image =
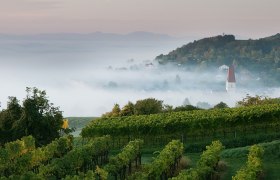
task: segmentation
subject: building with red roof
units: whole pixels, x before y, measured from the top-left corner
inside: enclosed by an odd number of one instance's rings
[[[227,79],[226,84],[226,88],[227,92],[230,92],[235,91],[236,87],[236,81],[235,76],[234,67],[232,64],[228,69]]]

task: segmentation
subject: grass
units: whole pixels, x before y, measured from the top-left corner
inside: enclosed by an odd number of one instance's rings
[[[222,175],[222,179],[228,180],[226,179],[232,179],[232,175],[233,177],[239,169],[244,165],[246,164],[247,158],[248,157],[232,157],[230,158],[224,158],[220,159],[227,163],[227,168],[226,173],[225,171]]]
[[[265,176],[265,179],[270,180],[280,180],[280,150],[279,152],[280,146],[280,140],[270,142],[266,143],[261,143],[260,145],[264,147],[265,151],[265,153],[263,159],[263,168]],[[233,177],[239,169],[246,164],[248,151],[249,146],[246,147],[234,148],[224,150],[221,155],[221,160],[225,162],[227,165],[227,170],[222,174],[222,178],[221,179],[225,180],[232,179],[232,175]],[[191,160],[191,166],[193,167],[195,166],[197,161],[199,160],[201,153],[188,153],[184,154],[184,156]],[[151,162],[155,156],[154,154],[150,153],[146,153],[142,155],[143,161],[144,164]]]
[[[276,158],[270,157],[264,157],[264,167],[265,179],[272,180],[280,180],[280,157]]]

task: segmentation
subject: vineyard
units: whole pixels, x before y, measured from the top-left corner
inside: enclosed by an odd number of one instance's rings
[[[83,129],[81,135],[85,138],[96,137],[109,134],[113,137],[113,147],[119,148],[131,140],[137,138],[144,139],[144,147],[161,147],[163,146],[173,139],[180,139],[184,144],[187,151],[197,152],[203,150],[205,146],[218,138],[227,148],[238,147],[260,143],[266,141],[271,141],[280,138],[280,106],[276,104],[269,104],[271,105],[254,106],[234,108],[207,110],[199,110],[184,112],[176,112],[148,115],[132,116],[109,118],[100,118],[91,122],[88,126]]]
[[[93,179],[124,179],[129,177],[134,172],[141,169],[141,147],[144,141],[140,140],[131,141],[116,155],[109,158],[109,141],[112,139],[108,136],[98,137],[80,147],[72,148],[72,140],[71,136],[63,137],[54,141],[50,144],[41,148],[35,148],[35,142],[33,136],[28,136],[14,142],[7,143],[1,150],[1,179],[33,178],[40,179],[48,178],[49,179],[82,179],[86,178]],[[148,172],[142,172],[152,179],[164,178],[167,179],[167,174],[172,177],[183,152],[183,143],[174,140],[167,145],[166,146],[152,164],[148,165]]]
[[[273,155],[273,158],[279,159],[280,141],[275,141],[268,143],[257,143],[279,139],[279,127],[280,107],[276,105],[256,106],[214,110],[200,110],[188,112],[177,112],[157,114],[145,116],[132,116],[113,118],[102,118],[91,122],[82,132],[82,138],[74,138],[70,135],[63,136],[42,147],[36,147],[35,138],[27,136],[15,141],[4,144],[0,149],[0,179],[68,179],[127,180],[164,180],[171,179],[178,180],[207,179],[211,180],[220,179],[255,179],[264,178],[267,171],[267,159],[263,159],[264,156]],[[229,171],[221,167],[226,166],[222,159],[226,159],[232,166],[234,160],[238,155],[247,156],[247,160],[240,165],[231,170],[230,174],[225,176]],[[199,153],[199,158],[194,158],[195,163],[191,163],[193,157],[187,161],[185,156],[193,152]],[[146,154],[147,148],[155,153],[147,161]],[[242,147],[250,144],[258,144],[248,147]],[[272,172],[278,172],[277,168]],[[233,147],[241,148],[229,149]]]
[[[255,145],[250,148],[248,156],[248,160],[246,164],[246,166],[242,167],[233,178],[233,180],[246,179],[256,179],[259,177],[260,177],[262,170],[262,157],[264,152],[263,148],[260,147],[256,145]]]
[[[105,136],[99,137],[89,140],[83,145],[76,147],[73,146],[73,140],[72,136],[68,136],[62,137],[45,146],[37,149],[34,144],[34,139],[31,135],[16,141],[5,144],[0,150],[1,154],[0,165],[1,180],[12,179],[90,179],[104,180],[106,179],[119,180],[125,179],[150,180],[166,180],[171,178],[175,180],[196,179],[219,179],[222,177],[218,169],[219,164],[224,147],[220,141],[214,141],[204,150],[194,167],[187,169],[182,169],[180,164],[184,155],[184,150],[183,143],[178,140],[172,140],[155,156],[151,162],[142,164],[142,154],[143,140],[137,139],[131,141],[125,146],[115,155],[110,155],[110,145],[112,140],[110,136]],[[262,158],[265,150],[260,146],[254,145],[249,149],[248,160],[244,166],[237,172],[233,179],[256,179],[261,177],[263,171]],[[280,143],[277,142],[272,145],[279,147]]]
[[[203,152],[197,164],[196,168],[191,168],[187,170],[181,172],[177,177],[171,179],[176,180],[184,180],[203,179],[216,179],[214,176],[216,172],[215,171],[216,168],[220,159],[220,154],[224,147],[222,145],[219,141],[213,141],[211,145],[206,147],[206,151]]]
[[[35,141],[32,136],[28,136],[16,141],[5,144],[5,147],[0,149],[0,153],[1,157],[0,162],[1,163],[0,167],[0,171],[1,175],[7,176],[12,175],[20,175],[26,173],[27,171],[38,172],[39,166],[50,162],[51,159],[55,158],[59,158],[63,156],[72,149],[72,141],[71,136],[67,137],[62,137],[54,141],[48,145],[44,147],[40,148],[35,148]]]

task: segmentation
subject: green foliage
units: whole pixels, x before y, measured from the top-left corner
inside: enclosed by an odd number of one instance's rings
[[[77,174],[77,172],[85,172],[93,168],[97,165],[101,165],[107,162],[108,158],[109,142],[111,140],[110,136],[106,136],[102,137],[96,138],[85,145],[82,146],[74,149],[62,157],[57,159],[52,160],[50,164],[43,166],[42,165],[39,169],[39,174],[45,177],[49,177],[49,178],[53,177],[58,178],[63,178],[67,175],[73,176]]]
[[[18,100],[14,97],[9,97],[8,105],[6,109],[0,112],[0,130],[4,133],[1,133],[0,141],[0,145],[6,142],[13,141],[20,138],[24,136],[32,135],[36,140],[36,144],[40,146],[50,143],[54,139],[59,137],[59,131],[61,128],[63,121],[63,117],[61,112],[58,107],[54,107],[52,103],[50,103],[46,95],[45,91],[38,90],[37,88],[26,88],[27,95],[23,102],[21,107]]]
[[[154,114],[162,112],[163,108],[163,101],[157,100],[154,98],[149,98],[142,100],[138,100],[135,105],[135,114],[138,115],[145,115]]]
[[[253,145],[249,150],[248,159],[246,165],[247,166],[242,167],[232,179],[235,180],[257,180],[262,170],[262,158],[264,151],[265,150],[261,147],[257,145]]]
[[[114,136],[133,136],[150,135],[154,136],[159,135],[175,134],[179,135],[188,133],[188,135],[195,135],[202,132],[205,133],[211,133],[235,128],[241,131],[246,128],[246,130],[253,129],[264,126],[272,125],[274,126],[279,125],[280,106],[276,104],[268,104],[261,106],[254,106],[222,109],[202,110],[179,112],[163,113],[159,114],[135,116],[131,116],[112,118],[101,118],[93,121],[81,131],[81,135],[84,137],[92,137],[107,134]]]
[[[134,160],[136,161],[136,166],[139,159],[140,158],[141,160],[141,152],[140,152],[142,144],[143,144],[143,140],[136,139],[138,140],[131,141],[123,148],[121,152],[114,157],[110,158],[109,163],[105,166],[105,170],[110,173],[116,177],[119,175],[120,177],[120,179],[124,179],[126,175],[127,167],[131,173],[131,165]]]
[[[221,142],[219,141],[213,141],[211,145],[210,146],[206,146],[206,149],[202,154],[197,164],[196,168],[192,168],[188,170],[184,171],[183,171],[176,177],[171,179],[176,180],[190,180],[207,179],[211,179],[209,178],[214,172],[215,174],[215,170],[220,159],[220,154],[221,152],[224,148]]]
[[[181,106],[175,107],[173,111],[175,112],[186,111],[201,110],[201,109],[195,106],[189,105],[184,105],[186,106]]]
[[[112,111],[106,113],[102,115],[103,118],[118,117],[122,116],[141,115],[146,115],[159,113],[163,112],[163,101],[157,100],[153,98],[146,98],[148,99],[138,100],[135,105],[131,102],[128,102],[121,110],[119,104],[115,104],[112,110]]]
[[[98,166],[96,166],[95,174],[97,174],[97,176],[98,176],[100,180],[107,180],[108,178],[108,172],[107,171],[103,169]]]
[[[148,179],[160,179],[163,177],[168,178],[166,177],[171,177],[174,175],[175,171],[178,167],[179,162],[182,156],[184,150],[183,145],[180,141],[176,140],[173,140],[164,147],[164,148],[159,154],[153,161],[152,163],[148,164],[144,167],[144,171],[140,174],[134,175],[137,179],[141,179],[145,177],[148,177]]]
[[[7,178],[8,177],[0,177],[0,180],[44,180],[45,178],[39,175],[32,172],[27,172],[21,175],[12,175]]]
[[[111,114],[112,112],[111,116],[114,117],[120,116],[120,112],[121,110],[119,104],[115,104],[113,108]]]
[[[127,104],[121,109],[120,116],[129,116],[134,115],[135,108],[133,103],[132,102],[128,102],[128,104]]]
[[[237,106],[250,106],[257,105],[274,104],[280,104],[280,98],[272,98],[264,97],[256,95],[255,97],[253,96],[251,96],[247,94],[247,96],[242,100],[237,102]]]
[[[264,156],[269,157],[280,157],[280,140],[275,140],[271,142],[268,142],[257,144],[264,149]],[[224,150],[221,155],[224,158],[236,158],[245,157],[248,155],[249,151],[249,150],[251,146],[247,146],[245,147],[241,147],[237,148],[229,149]]]
[[[96,174],[91,170],[90,170],[85,173],[80,172],[78,175],[74,175],[72,176],[68,175],[63,179],[66,180],[95,180]],[[102,178],[101,180],[103,180]]]
[[[212,108],[216,109],[229,108],[227,104],[223,102],[221,102],[217,104]]]
[[[1,157],[0,175],[4,176],[15,175],[23,175],[30,170],[34,170],[41,165],[52,159],[61,157],[65,154],[72,149],[73,138],[70,136],[60,138],[53,141],[46,146],[39,148],[35,148],[35,140],[31,136],[22,138],[25,145],[20,148],[16,148],[17,150],[13,148],[11,150],[11,144],[20,144],[21,141],[17,141],[9,143],[5,145],[6,155],[5,160]],[[5,152],[2,149],[1,152]]]
[[[17,140],[12,142],[6,143],[3,148],[0,148],[0,167],[2,167],[1,170],[5,165],[5,164],[18,158],[24,154],[35,149],[35,139],[31,136],[27,136],[29,137],[24,137],[20,139],[22,140]]]
[[[9,98],[7,105],[7,109],[0,112],[0,133],[1,131],[0,138],[0,145],[5,143],[8,142],[16,140],[17,135],[14,131],[14,124],[15,124],[20,120],[22,113],[22,108],[20,104],[19,105],[19,100],[15,97],[9,97],[8,100]]]

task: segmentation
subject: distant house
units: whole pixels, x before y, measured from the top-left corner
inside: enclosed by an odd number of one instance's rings
[[[234,92],[236,89],[236,81],[235,76],[234,67],[232,64],[228,69],[227,79],[226,84],[226,88],[227,92]]]

